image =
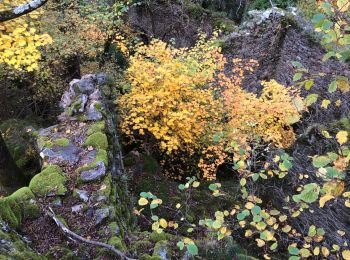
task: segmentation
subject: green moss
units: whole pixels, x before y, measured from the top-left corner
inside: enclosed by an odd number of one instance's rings
[[[68,146],[70,142],[69,143],[69,139],[65,138],[58,138],[60,139],[56,139],[54,142],[54,145],[59,146],[66,147]]]
[[[44,136],[39,136],[37,140],[37,142],[39,149],[41,149],[45,147],[50,148],[52,148],[54,144],[53,143],[48,137]]]
[[[108,147],[108,140],[106,134],[105,134],[101,132],[96,132],[89,136],[88,137],[85,141],[84,144],[84,146],[91,146],[95,148],[100,149],[106,150]]]
[[[101,110],[102,108],[102,104],[100,102],[96,102],[94,105],[94,108],[98,110]]]
[[[96,122],[91,125],[88,130],[87,133],[88,136],[92,134],[97,132],[101,132],[105,130],[105,121],[101,120],[103,121]]]
[[[7,222],[11,227],[18,228],[21,224],[23,219],[34,218],[38,216],[40,212],[39,208],[35,202],[35,197],[31,190],[27,187],[23,187],[11,195],[7,197],[0,199],[0,218]]]
[[[140,260],[162,260],[164,259],[158,256],[151,256],[147,254],[143,254],[140,256]]]
[[[123,241],[120,237],[116,236],[114,236],[109,239],[108,244],[113,246],[118,249],[125,252],[126,250],[127,252],[127,249]]]
[[[165,233],[163,232],[159,234],[160,233],[154,232],[152,233],[151,233],[150,237],[151,241],[155,242],[156,243],[162,241],[167,240],[167,237]]]
[[[103,149],[99,149],[96,155],[96,160],[94,161],[99,162],[101,161],[104,162],[105,166],[108,166],[108,156],[107,151]]]
[[[78,168],[76,170],[77,173],[81,173],[83,171],[91,170],[97,166],[97,162],[104,162],[104,163],[107,168],[108,164],[108,158],[107,151],[102,149],[99,149],[97,152],[95,161],[90,163],[90,164],[85,165]]]
[[[29,187],[33,192],[35,194],[39,196],[45,196],[49,194],[62,195],[66,193],[67,189],[65,186],[66,178],[60,167],[56,165],[51,165],[45,169],[40,173],[33,177],[29,185]]]
[[[77,120],[81,122],[84,122],[88,120],[88,117],[84,114],[78,114],[77,116]]]
[[[103,183],[105,185],[105,189],[101,190],[98,191],[99,196],[100,195],[109,197],[111,195],[112,189],[112,181],[111,174],[109,174],[104,178]]]
[[[149,241],[145,240],[140,240],[142,241],[135,241],[131,246],[130,251],[134,252],[138,255],[142,254],[142,252],[148,251],[148,249],[152,248],[153,245],[154,244]]]

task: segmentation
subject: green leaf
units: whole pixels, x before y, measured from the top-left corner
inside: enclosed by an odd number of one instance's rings
[[[217,188],[218,188],[216,184],[210,184],[209,187],[210,190],[213,191],[217,190]]]
[[[194,244],[189,244],[191,245],[187,245],[187,249],[190,254],[194,256],[197,255],[198,255],[198,249],[196,245]]]
[[[292,255],[298,255],[299,253],[299,249],[293,246],[288,246],[288,252]]]
[[[237,213],[237,217],[236,215],[238,221],[244,220],[246,216],[244,214],[240,213],[238,215]]]
[[[259,178],[259,174],[255,173],[256,174],[253,174],[252,178],[254,182],[258,180]]]
[[[294,195],[293,198],[294,201],[298,202],[301,200],[302,200],[307,203],[311,203],[316,201],[318,198],[320,192],[320,188],[318,184],[314,183],[309,183],[303,187],[303,191],[298,195]]]
[[[331,161],[331,159],[329,157],[325,156],[314,156],[313,159],[312,163],[315,168],[319,168],[327,166]]]
[[[262,211],[261,210],[260,206],[256,205],[250,210],[254,213],[257,214],[258,214]]]
[[[312,94],[308,95],[305,99],[305,105],[308,106],[309,106],[317,102],[318,96],[318,94]]]
[[[303,74],[299,72],[297,73],[293,76],[293,81],[295,82],[301,79]]]
[[[330,58],[335,56],[337,54],[333,51],[331,51],[329,52],[323,56],[322,61],[326,61]]]
[[[177,187],[181,190],[184,190],[186,188],[184,184],[181,184]]]
[[[278,243],[277,242],[273,243],[270,247],[270,251],[271,249],[272,251],[276,249],[278,245]]]
[[[296,61],[292,61],[292,65],[295,67],[300,69],[304,67],[303,66],[300,62]]]
[[[328,88],[328,92],[331,93],[335,92],[337,89],[337,82],[336,81],[332,81],[329,85]]]
[[[311,225],[308,232],[308,236],[313,237],[316,235],[316,228],[313,224],[312,227]]]
[[[312,19],[312,22],[316,24],[324,21],[325,17],[325,15],[321,13],[319,13],[315,15],[314,16]]]
[[[177,243],[177,247],[181,250],[183,250],[184,246],[185,246],[184,242],[180,241]]]
[[[310,80],[306,80],[305,83],[305,88],[306,90],[310,90],[311,88],[314,84],[314,80],[312,79],[308,79]]]
[[[154,221],[158,221],[159,219],[159,217],[155,215],[154,215],[150,218]]]

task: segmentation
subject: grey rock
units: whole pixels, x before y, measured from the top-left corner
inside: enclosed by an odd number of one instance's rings
[[[106,168],[104,162],[98,162],[95,168],[85,171],[81,172],[81,179],[86,182],[98,180],[102,178],[102,177],[106,175]]]
[[[96,218],[95,224],[97,225],[101,223],[107,218],[109,217],[110,210],[108,209],[110,208],[104,208],[96,210],[95,218]]]
[[[80,148],[72,144],[69,144],[69,145],[65,147],[57,146],[50,148],[45,148],[45,149],[41,151],[40,155],[43,159],[47,160],[48,163],[53,164],[74,164],[78,162],[80,157],[79,155],[83,150]]]
[[[101,85],[106,83],[106,74],[104,73],[98,73],[96,76],[97,84]]]
[[[72,96],[70,92],[67,91],[62,95],[60,103],[60,107],[64,109],[68,107],[72,104]]]
[[[83,79],[78,80],[76,79],[70,82],[70,91],[71,93],[80,94],[85,94],[90,95],[94,91],[96,86],[95,83],[95,76],[91,75],[86,75],[81,78]]]
[[[96,89],[93,93],[89,95],[89,99],[92,101],[97,101],[102,99],[101,93],[99,89]]]
[[[53,201],[53,205],[56,207],[61,207],[62,205],[62,200],[59,198],[58,198]]]
[[[76,192],[80,200],[85,201],[83,202],[88,202],[89,199],[88,192],[84,190],[78,190],[77,188]]]
[[[77,213],[83,210],[84,206],[84,204],[79,204],[77,205],[76,205],[71,208],[72,212],[73,213]]]
[[[89,208],[86,213],[86,217],[89,218],[93,218],[94,214],[94,212],[93,208]]]
[[[168,245],[167,241],[161,241],[157,242],[154,248],[153,256],[158,256],[163,260],[170,260],[170,255],[168,251],[169,251]]]
[[[91,121],[96,121],[101,120],[103,116],[101,112],[97,109],[96,110],[95,104],[97,104],[97,102],[92,102],[89,106],[87,110],[87,119]]]
[[[79,162],[80,165],[87,165],[95,161],[96,160],[96,156],[97,152],[96,150],[92,150],[94,151],[90,151],[86,154],[82,156]]]
[[[105,201],[109,198],[108,197],[103,195],[96,195],[98,196],[94,197],[94,201],[98,202]]]

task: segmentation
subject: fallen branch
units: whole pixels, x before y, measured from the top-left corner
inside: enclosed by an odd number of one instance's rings
[[[11,20],[27,14],[39,8],[45,4],[49,0],[33,0],[29,2],[18,6],[10,10],[0,11],[0,22],[3,22]]]
[[[124,253],[112,246],[105,243],[100,242],[92,240],[89,240],[73,232],[66,227],[56,216],[54,212],[51,207],[49,207],[49,211],[46,211],[47,215],[51,217],[55,222],[58,227],[62,230],[65,235],[74,240],[78,240],[84,243],[89,244],[94,246],[103,247],[113,252],[117,255],[122,259],[131,260],[138,260],[131,258],[127,257]]]

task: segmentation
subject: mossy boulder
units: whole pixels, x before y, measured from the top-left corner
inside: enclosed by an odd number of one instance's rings
[[[44,196],[63,195],[67,192],[67,188],[65,187],[65,183],[67,179],[60,167],[56,165],[50,165],[40,173],[33,177],[29,185],[29,187],[35,195],[40,196]]]
[[[35,252],[24,242],[24,238],[20,236],[17,232],[15,232],[10,228],[0,219],[0,239],[1,243],[0,250],[0,260],[14,259],[25,260],[29,259],[33,260],[37,260],[46,259],[46,258],[40,255]]]
[[[7,222],[11,226],[17,228],[21,225],[23,219],[27,219],[34,218],[38,216],[40,212],[38,205],[36,204],[35,197],[32,191],[27,187],[23,187],[15,192],[11,195],[7,197],[0,199],[0,218]]]
[[[59,146],[65,147],[69,146],[70,142],[67,138],[60,138],[58,140],[57,138],[54,142],[54,145]]]
[[[97,132],[101,132],[105,130],[105,121],[101,120],[103,121],[96,122],[91,125],[88,130],[87,133],[88,136],[92,134]]]
[[[126,245],[125,244],[121,238],[117,236],[115,236],[111,237],[108,241],[108,244],[113,246],[121,251],[125,252],[126,251],[127,251]]]
[[[166,241],[160,241],[156,243],[154,248],[153,255],[151,256],[155,257],[159,257],[163,260],[171,259],[170,253],[169,250],[168,242]]]
[[[87,137],[87,138],[84,143],[84,146],[91,146],[97,149],[101,149],[106,150],[108,147],[108,140],[106,134],[105,134],[101,132],[96,132]]]

